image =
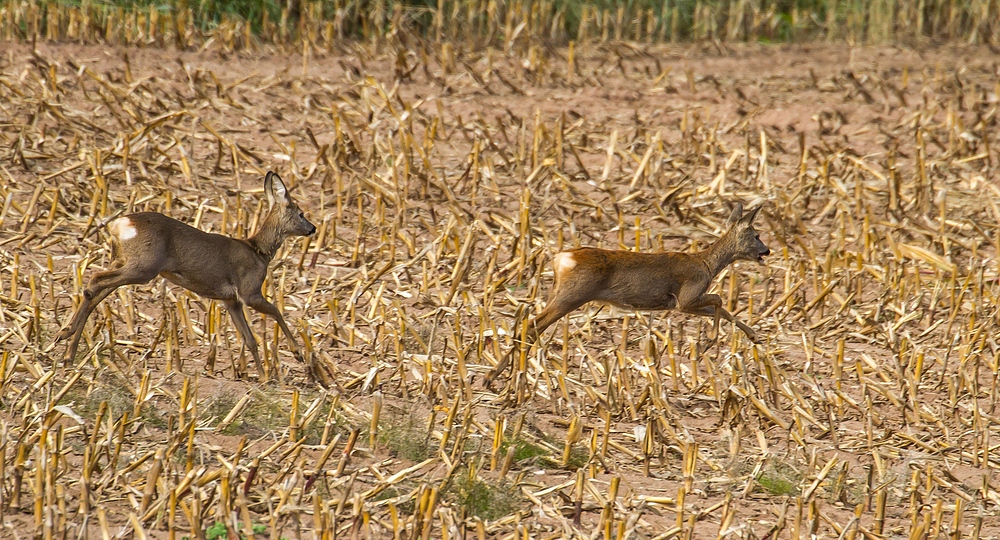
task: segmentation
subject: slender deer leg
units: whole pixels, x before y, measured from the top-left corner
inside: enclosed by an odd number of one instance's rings
[[[57,342],[70,336],[71,339],[66,352],[65,361],[70,362],[75,358],[85,325],[86,320],[99,303],[111,293],[115,289],[103,289],[91,298],[87,298],[91,291],[87,290],[84,294],[84,297],[69,326],[60,331],[56,338]]]
[[[545,309],[535,318],[527,323],[528,327],[525,339],[524,346],[530,348],[538,339],[542,332],[562,317],[583,305],[587,300],[580,301],[577,297],[556,294],[549,301]],[[515,353],[520,350],[517,344],[520,336],[515,336],[515,345],[507,352],[493,369],[486,375],[485,380],[487,387],[491,386],[493,380],[511,364]]]
[[[108,270],[94,275],[88,283],[87,287],[84,291],[83,298],[79,307],[72,317],[70,324],[60,330],[55,339],[57,341],[62,340],[74,334],[79,326],[83,324],[89,316],[93,308],[103,300],[113,289],[107,289],[99,282],[108,277],[117,275],[120,271],[121,267],[121,263],[116,260],[114,268]]]
[[[156,275],[155,269],[130,267],[123,267],[95,274],[84,293],[82,302],[73,317],[69,326],[60,331],[56,338],[57,342],[71,336],[71,340],[67,349],[66,360],[71,360],[75,358],[78,347],[86,321],[98,304],[119,287],[124,285],[141,284],[152,280]]]
[[[267,374],[263,369],[260,358],[256,340],[248,324],[244,314],[242,302],[238,299],[234,299],[225,301],[226,307],[245,345],[250,351],[262,381],[266,380]]]
[[[108,295],[114,290],[110,289],[104,289],[97,292],[96,296],[90,289],[86,289],[80,304],[76,311],[73,315],[69,324],[60,330],[55,339],[59,341],[71,336],[76,333],[76,329],[84,323],[94,308]]]
[[[754,343],[760,343],[754,330],[750,327],[737,319],[724,308],[722,306],[721,296],[713,294],[707,294],[700,298],[692,305],[682,308],[681,311],[690,314],[714,318],[717,333],[720,316],[734,324],[747,335],[748,338]]]
[[[582,300],[564,297],[553,299],[550,303],[530,324],[528,336],[532,343],[550,326],[566,315],[582,306],[588,300]]]
[[[703,294],[690,301],[684,306],[679,309],[683,312],[704,316],[713,317],[713,331],[710,340],[713,344],[718,339],[720,319],[723,310],[721,297],[716,294]]]
[[[274,318],[290,343],[290,346],[297,360],[303,361],[297,342],[286,323],[280,311],[276,306],[269,302],[262,295],[258,294],[244,299],[250,307],[263,314]]]

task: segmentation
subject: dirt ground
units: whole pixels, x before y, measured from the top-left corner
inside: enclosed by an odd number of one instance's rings
[[[844,45],[647,47],[623,43],[579,46],[572,52],[539,44],[507,50],[467,50],[449,45],[393,43],[296,54],[38,44],[2,43],[0,58],[0,481],[0,518],[17,539],[53,535],[129,538],[206,537],[216,523],[271,538],[414,537],[843,538],[1000,538],[998,293],[1000,68],[993,53],[977,47],[861,48]],[[132,211],[155,210],[213,233],[252,235],[268,209],[261,189],[266,170],[278,172],[319,233],[284,243],[265,287],[312,360],[333,374],[326,390],[312,379],[268,318],[249,316],[272,372],[266,382],[251,363],[223,307],[159,279],[112,294],[91,317],[77,358],[68,361],[53,337],[68,321],[90,274],[112,263],[105,222]],[[743,261],[722,272],[714,287],[731,311],[764,339],[756,346],[727,322],[712,344],[711,321],[673,312],[635,312],[589,304],[557,323],[493,390],[481,379],[511,346],[516,318],[539,312],[552,286],[551,257],[561,249],[584,245],[626,249],[697,251],[716,240],[736,202],[764,206],[756,227],[772,252],[763,266]]]

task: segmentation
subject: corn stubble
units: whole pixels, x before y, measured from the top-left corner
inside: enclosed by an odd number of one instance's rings
[[[1000,81],[980,49],[957,49],[840,71],[816,62],[772,76],[706,70],[720,52],[751,61],[773,55],[748,46],[713,52],[602,41],[592,34],[554,53],[514,26],[495,28],[505,47],[466,50],[399,32],[374,45],[308,41],[295,68],[249,68],[234,52],[224,35],[186,34],[203,56],[124,48],[109,58],[102,49],[12,46],[0,72],[0,179],[0,521],[42,538],[129,534],[139,538],[197,538],[218,524],[248,538],[574,536],[682,538],[921,537],[974,538],[996,536],[999,350],[996,340],[1000,214],[995,141]],[[271,322],[252,321],[278,379],[265,387],[234,380],[241,343],[220,306],[159,282],[114,293],[88,321],[76,366],[55,363],[51,341],[81,295],[85,275],[110,263],[103,223],[130,211],[160,211],[205,230],[246,238],[267,212],[255,190],[262,172],[274,166],[318,225],[316,236],[285,245],[263,291],[285,315],[309,354],[329,368],[331,394],[312,386]],[[720,233],[726,214],[719,200],[767,203],[757,222],[773,251],[766,267],[742,265],[724,271],[714,285],[726,308],[756,328],[764,343],[755,347],[725,322],[718,343],[701,355],[711,323],[672,312],[628,313],[591,305],[559,322],[532,353],[519,355],[505,393],[494,394],[475,384],[511,346],[522,321],[540,310],[551,285],[551,255],[580,244],[639,250],[698,250]],[[791,130],[761,118],[805,94],[814,117]],[[540,95],[576,93],[611,102],[607,111],[539,99]]]
[[[401,32],[413,32],[434,41],[512,47],[519,38],[546,41],[630,41],[648,43],[704,41],[720,52],[727,50],[726,42],[846,41],[853,44],[915,43],[928,39],[993,44],[1000,40],[1000,6],[990,0],[923,0],[919,2],[836,0],[700,0],[695,2],[642,0],[624,3],[595,0],[558,1],[554,0],[500,2],[485,0],[444,1],[411,0],[395,2],[351,0],[265,0],[252,4],[235,0],[171,1],[166,3],[113,1],[95,2],[0,0],[0,40],[64,40],[72,42],[196,48],[210,42],[227,50],[255,50],[265,43],[295,50],[336,47],[346,39],[379,42],[391,41]]]

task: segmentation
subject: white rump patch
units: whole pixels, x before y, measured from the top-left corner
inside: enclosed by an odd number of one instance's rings
[[[562,273],[573,269],[577,264],[572,253],[563,252],[556,255],[554,259],[554,265],[556,273]]]
[[[128,217],[123,217],[112,221],[109,227],[110,232],[117,238],[122,241],[134,238],[137,234],[137,230]]]

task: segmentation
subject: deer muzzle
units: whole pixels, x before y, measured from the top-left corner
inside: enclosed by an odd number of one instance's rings
[[[770,250],[766,247],[765,246],[763,250],[759,252],[758,256],[757,261],[760,264],[764,264],[764,257],[771,254]]]

